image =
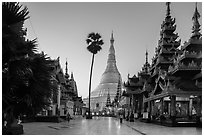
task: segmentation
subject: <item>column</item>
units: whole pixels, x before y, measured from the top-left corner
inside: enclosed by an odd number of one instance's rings
[[[56,105],[52,105],[52,115],[55,116],[56,114]]]
[[[154,108],[154,100],[150,101],[150,113],[151,119],[155,118],[151,116],[153,116],[155,111]]]
[[[199,127],[201,125],[202,127],[201,122],[200,118],[202,114],[201,115],[202,107],[202,96],[198,96],[196,100],[197,100],[196,111],[196,120]]]
[[[137,109],[138,116],[141,114],[142,110],[141,111],[142,106],[141,108],[142,104],[141,100],[142,102],[140,95],[138,98],[138,107],[137,105],[138,111]]]
[[[58,91],[57,104],[57,115],[60,116],[60,101],[61,93],[60,84],[58,84]]]
[[[172,97],[171,95],[171,99],[170,112],[172,114],[170,114],[172,121],[173,126],[174,125],[176,121],[176,97],[174,94]]]
[[[146,105],[146,103],[142,102],[142,113],[146,112],[145,111]]]
[[[148,111],[147,109],[148,115],[148,119],[151,120],[151,101],[148,101]]]
[[[190,96],[189,101],[189,115],[190,119],[192,115],[192,110],[193,100],[193,96]]]
[[[131,98],[130,103],[131,112],[130,110],[129,120],[130,122],[134,122],[134,118],[133,109],[133,103],[134,99],[132,94]]]
[[[135,98],[133,94],[132,96],[132,100],[131,107],[132,105],[131,109],[132,109],[131,113],[134,113],[135,109],[134,105],[137,104],[135,102]]]
[[[165,114],[164,113],[164,98],[161,98],[161,115]]]

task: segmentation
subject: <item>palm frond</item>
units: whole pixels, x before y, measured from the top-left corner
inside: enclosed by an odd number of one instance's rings
[[[87,39],[86,40],[86,41],[88,45],[87,50],[92,53],[95,54],[97,54],[102,48],[100,47],[104,44],[102,38],[101,40],[101,35],[98,33],[93,33],[93,32],[89,34]]]
[[[12,25],[12,24],[16,24],[16,23],[24,21],[29,18],[28,14],[29,14],[28,8],[26,7],[24,7],[21,11],[22,5],[19,5],[19,3],[13,2],[3,2],[2,7],[2,16],[3,24]]]
[[[89,45],[92,41],[91,39],[86,39],[86,43]]]

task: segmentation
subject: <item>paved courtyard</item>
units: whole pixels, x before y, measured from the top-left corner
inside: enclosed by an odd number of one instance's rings
[[[201,128],[191,127],[169,127],[157,125],[149,123],[145,123],[137,121],[135,122],[129,122],[125,121],[121,124],[118,119],[114,118],[106,117],[94,117],[93,119],[89,120],[82,118],[78,118],[69,122],[53,123],[45,122],[41,122],[23,123],[24,129],[24,134],[27,135],[200,135],[202,134],[202,130]]]

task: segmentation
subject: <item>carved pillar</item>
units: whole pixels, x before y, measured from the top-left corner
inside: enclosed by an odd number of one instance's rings
[[[131,109],[132,107],[132,111],[130,112],[135,113],[136,109],[137,110],[136,106],[137,102],[136,104],[136,99],[134,95],[132,95],[132,104],[131,102],[132,106]]]
[[[164,98],[161,98],[161,115],[164,114]]]
[[[132,96],[130,94],[129,97],[129,104],[128,111],[127,115],[126,120],[129,121],[129,119],[131,111],[131,104],[132,98],[131,100]]]
[[[150,103],[151,108],[150,115],[153,116],[155,111],[154,108],[154,106],[155,104],[153,99]],[[151,116],[151,118],[152,118],[152,117]]]
[[[138,117],[141,112],[141,108],[142,104],[141,102],[141,98],[139,96],[138,100],[138,104],[137,108],[138,110],[137,109]]]
[[[172,124],[174,125],[176,121],[176,97],[177,96],[173,95],[171,97],[171,107],[170,105],[171,109],[170,107],[171,111],[170,110],[171,113]]]
[[[130,99],[129,102],[130,100],[129,104],[130,108],[129,106],[129,114],[132,110],[132,95],[130,95]]]
[[[202,107],[202,96],[198,96],[196,100],[197,100],[197,102],[196,109],[197,107],[196,112],[196,119],[198,126],[201,125],[201,121],[200,118],[202,114],[201,115]]]
[[[57,114],[60,118],[60,104],[61,92],[61,88],[59,83],[58,86],[58,90],[57,103]]]
[[[140,101],[141,105],[141,113],[142,115],[145,109],[144,99],[142,95],[141,99],[141,103]]]
[[[190,96],[189,101],[189,115],[191,118],[192,114],[192,108],[193,102],[193,98],[194,97]]]
[[[147,110],[148,114],[148,119],[151,119],[151,102],[150,101],[147,102],[148,104]]]
[[[133,107],[134,97],[132,94],[131,99],[130,103],[131,103],[130,109],[131,108],[129,119],[130,122],[134,122],[134,118],[133,109],[134,105]]]

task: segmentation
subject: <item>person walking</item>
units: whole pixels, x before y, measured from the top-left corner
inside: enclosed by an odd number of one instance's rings
[[[70,120],[70,115],[68,111],[66,118],[69,123]]]
[[[123,117],[123,115],[121,114],[119,115],[120,119],[120,123],[122,123]]]

